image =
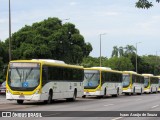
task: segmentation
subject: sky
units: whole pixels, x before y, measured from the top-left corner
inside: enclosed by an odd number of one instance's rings
[[[112,53],[113,46],[124,47],[127,45],[131,45],[136,46],[137,42],[137,51],[138,55],[148,55],[150,54],[155,55],[157,50],[158,55],[160,55],[160,23],[159,25],[160,17],[160,4],[156,3],[153,1],[154,7],[147,9],[139,9],[135,7],[135,2],[138,0],[11,0],[11,23],[12,27],[11,29],[12,33],[17,31],[26,25],[31,25],[36,22],[40,22],[49,17],[57,17],[62,20],[63,24],[69,22],[75,24],[76,28],[79,29],[80,33],[84,37],[85,41],[91,43],[93,49],[89,56],[96,57],[100,57],[100,34],[107,33],[101,36],[101,46],[102,56],[106,57],[110,57]],[[0,40],[5,41],[9,36],[8,3],[9,0],[0,0]],[[68,18],[70,20],[64,20]]]

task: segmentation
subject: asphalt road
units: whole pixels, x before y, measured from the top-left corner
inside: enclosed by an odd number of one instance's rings
[[[42,102],[26,102],[25,101],[23,105],[19,105],[14,101],[9,101],[5,100],[5,95],[0,95],[0,111],[19,111],[17,112],[26,111],[30,111],[28,112],[35,111],[45,111],[43,112],[42,113],[43,117],[41,118],[33,118],[39,120],[53,119],[53,115],[54,116],[54,120],[64,120],[62,119],[69,120],[79,120],[83,119],[89,120],[87,119],[96,120],[126,120],[159,120],[160,118],[160,117],[124,117],[128,114],[135,113],[135,115],[142,115],[143,112],[148,114],[148,113],[152,114],[152,112],[155,113],[159,113],[160,115],[160,93],[157,94],[147,94],[139,95],[127,96],[123,95],[116,97],[109,97],[101,98],[91,97],[83,98],[79,98],[74,102],[66,102],[68,101],[62,99],[60,100],[55,101],[51,104],[49,105]],[[32,118],[22,118],[25,119],[34,119]],[[125,112],[127,111],[133,111],[131,112]],[[104,117],[106,116],[111,116],[109,117]],[[79,117],[82,116],[84,117]]]

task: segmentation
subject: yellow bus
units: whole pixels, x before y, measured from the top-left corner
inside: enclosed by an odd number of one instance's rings
[[[144,91],[146,93],[154,93],[152,92],[157,93],[158,92],[159,86],[159,81],[158,77],[157,77],[152,74],[142,74],[144,77],[144,81],[145,79],[144,84],[144,88],[145,86]]]
[[[94,67],[90,68],[84,68],[84,83],[83,81],[84,87],[84,96],[82,97],[91,96],[102,96],[111,95],[115,97],[116,97],[120,94],[122,94],[122,72],[110,69],[111,68],[101,67]]]
[[[6,99],[9,100],[17,100],[18,105],[19,104],[23,104],[24,100],[35,101],[45,101],[45,102],[50,104],[52,101],[52,99],[56,99],[67,98],[65,99],[70,100],[74,101],[77,97],[82,97],[84,91],[82,90],[84,89],[83,85],[84,71],[82,66],[78,66],[72,65],[67,64],[62,61],[53,60],[45,59],[34,59],[32,60],[18,60],[12,61],[9,63],[8,68],[6,79]]]
[[[137,94],[141,95],[144,91],[144,77],[140,74],[135,73],[137,72],[131,71],[123,71],[123,93],[126,95]]]

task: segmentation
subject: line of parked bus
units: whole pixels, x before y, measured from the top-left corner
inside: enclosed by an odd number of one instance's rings
[[[110,68],[104,67],[99,67],[83,68],[83,66],[70,65],[65,63],[62,61],[43,59],[35,59],[31,60],[19,60],[11,61],[8,66],[7,74],[6,79],[6,100],[17,100],[17,104],[23,104],[24,100],[43,101],[47,103],[51,103],[53,99],[59,99],[64,98],[70,101],[75,101],[76,97],[97,96],[103,96],[110,95],[116,97],[123,93],[127,95],[147,93],[151,93],[160,91],[160,76],[154,76],[150,74],[139,74],[135,72],[131,71],[117,71]]]

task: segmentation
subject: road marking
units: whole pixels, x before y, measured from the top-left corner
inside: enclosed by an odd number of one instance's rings
[[[60,114],[61,113],[56,113],[54,114],[45,115],[42,117],[53,116]]]
[[[103,106],[107,107],[105,106],[111,106],[115,104],[108,104]]]
[[[110,120],[116,120],[124,118],[122,117],[118,117],[116,118]]]
[[[156,105],[151,107],[152,109],[158,107],[160,105]]]

